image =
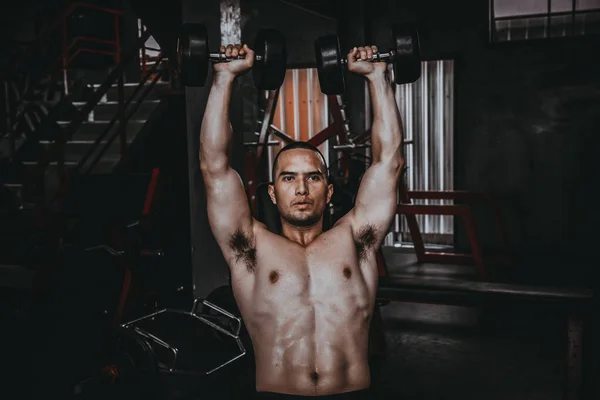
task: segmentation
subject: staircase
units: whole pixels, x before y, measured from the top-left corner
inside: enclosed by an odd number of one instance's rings
[[[79,181],[83,178],[109,174],[123,161],[123,157],[144,127],[146,122],[160,102],[161,95],[171,90],[170,82],[161,82],[159,77],[162,58],[158,59],[153,69],[139,82],[125,82],[122,65],[132,61],[149,34],[139,39],[138,47],[124,51],[132,57],[122,56],[121,61],[110,68],[105,79],[88,79],[90,74],[81,71],[73,73],[69,85],[72,91],[67,95],[47,95],[64,86],[61,80],[38,83],[32,95],[27,95],[27,101],[20,99],[20,107],[30,111],[21,115],[23,123],[14,125],[19,130],[0,135],[0,188],[0,265],[19,265],[28,266],[35,263],[32,253],[38,244],[39,235],[48,235],[48,219],[39,219],[42,214],[62,213],[60,200],[65,188],[70,191],[69,182]],[[1,157],[3,151],[12,147],[16,150],[9,159]]]
[[[110,173],[121,159],[121,150],[118,136],[107,145],[107,138],[111,138],[120,127],[119,122],[112,122],[118,118],[119,103],[118,98],[118,88],[115,83],[108,91],[88,115],[87,119],[83,122],[70,139],[66,141],[64,151],[64,166],[72,172],[95,174]],[[56,129],[65,130],[73,120],[64,117],[48,123],[44,126],[48,129],[41,129],[38,143],[26,142],[18,149],[20,165],[15,165],[4,181],[3,186],[10,190],[22,209],[34,208],[33,199],[24,192],[23,181],[28,171],[36,167],[40,153],[49,150],[56,136]],[[144,99],[139,99],[139,92],[129,107],[138,107],[126,124],[126,144],[130,145],[135,139],[154,109],[160,102],[160,93],[168,91],[170,87],[168,83],[162,82],[157,82]],[[58,160],[49,161],[45,174],[45,185],[48,195],[52,195],[58,187]],[[131,97],[138,83],[124,83],[125,98]],[[37,103],[50,112],[60,106],[61,101]],[[78,111],[87,103],[83,101],[74,101],[70,104]],[[106,145],[106,151],[99,156],[100,151]],[[93,158],[99,158],[96,164],[92,166]],[[96,91],[99,85],[91,85]],[[96,143],[100,135],[105,137]],[[144,87],[150,86],[147,82]]]

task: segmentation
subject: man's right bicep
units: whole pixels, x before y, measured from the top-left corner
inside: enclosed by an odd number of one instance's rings
[[[234,234],[239,232],[250,235],[252,232],[252,217],[245,190],[241,178],[233,168],[229,168],[221,174],[209,173],[203,175],[206,188],[208,219],[213,234],[221,247],[227,246]]]

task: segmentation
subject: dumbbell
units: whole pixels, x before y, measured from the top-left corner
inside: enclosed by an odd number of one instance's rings
[[[181,26],[177,46],[178,56],[178,66],[183,86],[199,87],[204,86],[207,78],[210,63],[227,62],[233,60],[220,53],[210,53],[207,30],[205,24],[192,23]],[[273,29],[260,29],[257,34],[253,48],[255,56],[252,72],[255,85],[259,90],[274,90],[280,87],[285,77],[287,62],[287,53],[285,37],[281,32]]]
[[[391,31],[393,47],[384,53],[376,53],[370,62],[384,61],[393,65],[395,84],[403,84],[415,82],[420,78],[421,72],[420,47],[418,31],[415,27],[407,24],[394,24]],[[341,53],[338,35],[328,35],[317,38],[314,45],[316,54],[317,68],[321,91],[328,95],[339,95],[345,92],[345,67],[347,67],[347,58]]]

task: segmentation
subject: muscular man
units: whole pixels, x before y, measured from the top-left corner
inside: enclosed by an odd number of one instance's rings
[[[280,212],[283,235],[274,234],[252,217],[241,178],[230,166],[229,153],[232,134],[228,118],[231,88],[235,77],[253,66],[253,51],[245,45],[221,47],[227,56],[245,55],[244,59],[215,64],[213,81],[200,134],[200,164],[206,188],[210,227],[230,267],[232,289],[254,348],[256,371],[256,389],[258,397],[315,396],[332,395],[336,398],[362,396],[370,386],[368,355],[369,326],[374,307],[378,279],[376,252],[388,230],[396,210],[396,189],[403,162],[401,125],[385,63],[364,62],[377,50],[374,46],[355,48],[347,55],[349,71],[365,76],[369,84],[374,114],[371,137],[372,149],[372,164],[363,177],[356,199],[355,207],[326,232],[322,232],[322,221],[325,208],[333,193],[332,185],[328,184],[325,160],[317,149],[305,143],[289,145],[280,151],[275,162],[273,180],[268,193]]]

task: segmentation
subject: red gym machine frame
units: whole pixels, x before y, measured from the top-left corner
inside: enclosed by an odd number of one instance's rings
[[[505,249],[504,233],[499,206],[491,194],[482,192],[466,191],[408,191],[402,176],[399,182],[400,196],[397,212],[405,216],[417,257],[419,263],[474,263],[480,279],[486,281],[490,279],[479,240],[471,204],[476,202],[485,203],[490,206],[494,215],[498,242],[501,248]],[[427,251],[415,215],[453,215],[461,218],[465,225],[471,253],[452,253]],[[257,142],[251,144],[258,146],[253,158],[249,150],[246,155],[247,195],[255,212],[255,191],[261,177],[258,172],[266,159],[265,155],[271,134],[287,143],[296,142],[293,138],[272,125],[275,110],[280,89],[269,92]],[[341,96],[329,95],[327,97],[332,123],[308,140],[311,145],[318,146],[333,137],[338,137],[338,144],[334,148],[342,150],[365,147],[370,139],[370,130],[351,138]],[[411,200],[452,200],[461,204],[439,205],[431,205],[413,204]],[[344,151],[340,160],[340,169],[348,174],[348,155]],[[384,266],[379,268],[381,277],[387,275]],[[411,143],[404,140],[404,144]]]

